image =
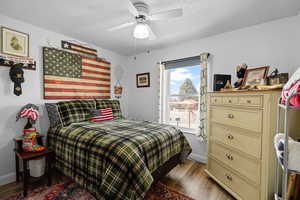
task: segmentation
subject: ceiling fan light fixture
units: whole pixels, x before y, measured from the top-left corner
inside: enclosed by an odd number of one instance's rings
[[[145,39],[149,37],[149,31],[147,25],[143,23],[137,23],[137,25],[135,26],[133,34],[135,38],[140,39]]]

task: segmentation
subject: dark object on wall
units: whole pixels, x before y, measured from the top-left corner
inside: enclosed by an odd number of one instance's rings
[[[230,81],[231,83],[231,75],[220,74],[216,74],[214,75],[213,90],[216,91],[220,91],[221,89],[225,87],[227,81]]]
[[[22,67],[23,69],[36,70],[36,60],[35,62],[32,58],[12,56],[6,55],[0,55],[0,66],[4,66],[11,67],[15,65],[15,64],[22,63],[23,65]]]
[[[76,44],[66,41],[62,41],[62,48],[65,49],[66,49],[74,51],[85,54],[90,55],[97,57],[97,50],[95,49],[90,48],[80,45]]]
[[[12,67],[11,68],[9,74],[11,79],[14,83],[14,93],[15,95],[20,96],[22,93],[21,83],[25,82],[24,81],[24,72],[22,68],[23,64],[19,63],[20,64],[17,64]]]
[[[245,73],[247,69],[247,65],[245,64],[240,64],[242,65],[238,65],[236,68],[236,75],[238,79],[238,81],[234,83],[234,87],[236,88],[240,88],[238,87],[242,86],[243,81]]]
[[[270,85],[274,85],[283,84],[287,83],[289,78],[288,73],[279,73],[279,72],[277,68],[270,74],[271,75],[267,77],[267,84]]]
[[[136,84],[138,88],[145,87],[150,87],[150,74],[149,72],[147,73],[137,74],[136,77]]]

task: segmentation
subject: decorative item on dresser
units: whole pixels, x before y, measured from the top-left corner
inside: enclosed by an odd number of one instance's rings
[[[236,198],[243,200],[268,200],[273,198],[274,191],[275,156],[272,143],[276,128],[276,112],[277,100],[280,94],[279,90],[273,91],[252,91],[230,92],[217,92],[209,93],[208,106],[208,121],[209,143],[208,166],[206,172],[211,177]]]
[[[253,86],[262,85],[266,85],[266,80],[269,68],[269,66],[264,66],[266,67],[262,67],[247,69],[245,74],[244,77],[243,81],[242,86]]]
[[[231,75],[221,74],[214,74],[213,89],[215,91],[219,91],[223,88],[224,88],[227,82],[229,81],[230,84],[231,80]]]

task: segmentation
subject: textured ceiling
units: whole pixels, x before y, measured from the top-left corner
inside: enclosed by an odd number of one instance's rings
[[[300,8],[300,0],[140,0],[149,4],[152,13],[175,8],[183,7],[184,11],[184,16],[180,18],[171,19],[163,21],[152,22],[152,27],[158,37],[155,41],[143,40],[139,40],[135,41],[132,35],[133,27],[126,28],[122,30],[114,32],[107,31],[108,28],[134,20],[127,9],[126,0],[26,0],[22,1],[18,0],[0,0],[0,13],[41,27],[71,36],[80,40],[106,48],[124,55],[131,55],[149,50],[165,47],[181,42],[189,40],[197,39],[269,21],[285,17],[297,15]]]

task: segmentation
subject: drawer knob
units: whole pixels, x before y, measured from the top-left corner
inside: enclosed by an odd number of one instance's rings
[[[231,119],[235,118],[234,117],[234,115],[232,114],[228,114],[228,118]]]
[[[226,175],[227,180],[232,181],[233,180],[231,176],[230,175]]]
[[[230,100],[227,101],[230,103],[232,103],[232,101]]]
[[[234,136],[230,134],[227,136],[228,139],[233,140],[234,138]]]
[[[233,160],[233,156],[230,154],[226,154],[227,159],[232,161]]]
[[[217,102],[217,99],[214,99],[214,102]]]
[[[247,103],[251,104],[251,100],[247,100]]]

